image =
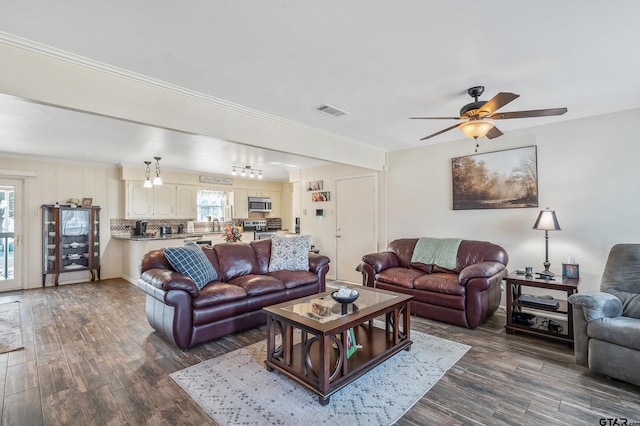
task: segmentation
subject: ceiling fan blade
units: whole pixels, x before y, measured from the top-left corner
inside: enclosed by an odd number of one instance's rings
[[[486,111],[488,116],[492,114],[500,108],[506,105],[519,97],[520,95],[508,92],[500,92],[480,108],[482,112]]]
[[[463,118],[461,117],[411,117],[408,119],[439,119],[437,120],[444,119],[448,119],[459,120]]]
[[[539,117],[548,116],[561,115],[567,112],[567,108],[553,108],[551,109],[531,110],[525,111],[521,111],[498,113],[493,114],[489,117],[492,119],[511,119],[518,118]]]
[[[459,127],[462,123],[461,123],[454,125],[442,130],[427,136],[420,139],[421,140],[425,140],[436,136],[446,132],[455,128]]]
[[[503,135],[503,132],[498,129],[498,128],[494,126],[486,135],[487,138],[489,139],[493,139],[499,137]]]

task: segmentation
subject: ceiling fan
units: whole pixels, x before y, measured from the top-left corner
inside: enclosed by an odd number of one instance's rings
[[[504,134],[495,126],[494,120],[562,115],[567,112],[567,108],[558,108],[535,110],[507,112],[495,112],[520,96],[509,92],[501,92],[488,101],[478,101],[478,97],[482,95],[485,89],[484,86],[475,86],[468,89],[468,94],[476,100],[466,105],[461,108],[459,117],[411,117],[411,119],[444,119],[463,120],[462,122],[449,127],[420,139],[425,140],[436,136],[458,127],[465,133],[465,135],[476,140],[480,137],[485,136],[490,139],[496,138]],[[478,146],[476,142],[476,153]]]

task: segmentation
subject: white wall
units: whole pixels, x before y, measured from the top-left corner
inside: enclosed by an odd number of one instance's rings
[[[301,234],[312,236],[311,241],[315,246],[335,264],[336,240],[335,183],[338,178],[377,174],[378,190],[378,207],[379,229],[383,230],[383,216],[385,197],[384,191],[385,185],[384,173],[357,167],[338,164],[329,165],[299,170],[290,173],[290,181],[300,185],[293,185],[300,189],[298,194],[291,198],[297,201],[299,196],[301,219]],[[330,191],[330,202],[312,202],[311,192],[306,191],[308,181],[323,180],[323,191]],[[386,234],[379,232],[378,245],[379,251],[386,247]],[[325,215],[321,219],[315,216],[316,209],[325,209]],[[327,278],[335,280],[335,269],[330,268]],[[354,216],[364,212],[353,211]]]
[[[640,144],[635,135],[640,117],[640,109],[625,112],[513,131],[493,140],[481,139],[479,152],[488,152],[537,144],[538,165],[539,208],[483,210],[452,210],[451,158],[474,154],[474,141],[467,139],[396,152],[389,154],[387,222],[389,240],[402,237],[455,237],[490,241],[502,245],[510,255],[509,270],[531,266],[540,271],[544,260],[544,232],[531,229],[540,210],[548,207],[556,210],[562,231],[550,232],[549,246],[551,270],[557,274],[561,273],[561,263],[571,255],[580,265],[581,291],[597,291],[609,248],[615,243],[640,242],[640,198],[638,188],[640,180]]]
[[[1,177],[23,180],[23,266],[22,273],[24,288],[36,288],[42,286],[42,219],[41,204],[63,203],[70,198],[93,198],[93,204],[101,207],[101,257],[101,279],[121,277],[121,255],[116,242],[109,239],[109,217],[118,217],[121,203],[121,185],[118,168],[85,163],[56,162],[0,157],[0,169],[30,172],[35,172],[36,177],[17,177],[8,172]],[[85,281],[91,276],[87,271],[60,274],[60,283]],[[51,285],[53,276],[48,276],[47,285]]]

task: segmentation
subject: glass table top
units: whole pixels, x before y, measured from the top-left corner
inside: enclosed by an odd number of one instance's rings
[[[343,317],[342,312],[342,304],[335,301],[330,294],[339,289],[326,286],[329,293],[325,293],[307,298],[300,302],[282,307],[280,309],[314,320],[320,323],[325,323]],[[348,304],[346,315],[360,310],[398,297],[398,296],[370,290],[365,287],[357,286],[348,286],[359,292],[359,296],[352,304]]]

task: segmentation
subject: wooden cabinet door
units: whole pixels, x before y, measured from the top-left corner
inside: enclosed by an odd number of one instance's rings
[[[272,211],[266,214],[269,218],[282,218],[282,196],[281,192],[271,192],[270,197],[272,201]]]
[[[247,190],[234,190],[233,193],[233,211],[234,219],[246,219],[249,217],[248,206],[248,194]]]
[[[177,216],[176,205],[176,185],[163,184],[163,185],[154,187],[153,190],[154,197],[153,210],[153,218],[174,218]]]
[[[197,214],[197,188],[192,187],[188,186],[177,186],[177,217],[182,218],[195,219]]]
[[[152,216],[152,209],[153,189],[143,187],[143,182],[131,181],[126,181],[126,218],[148,218]]]

